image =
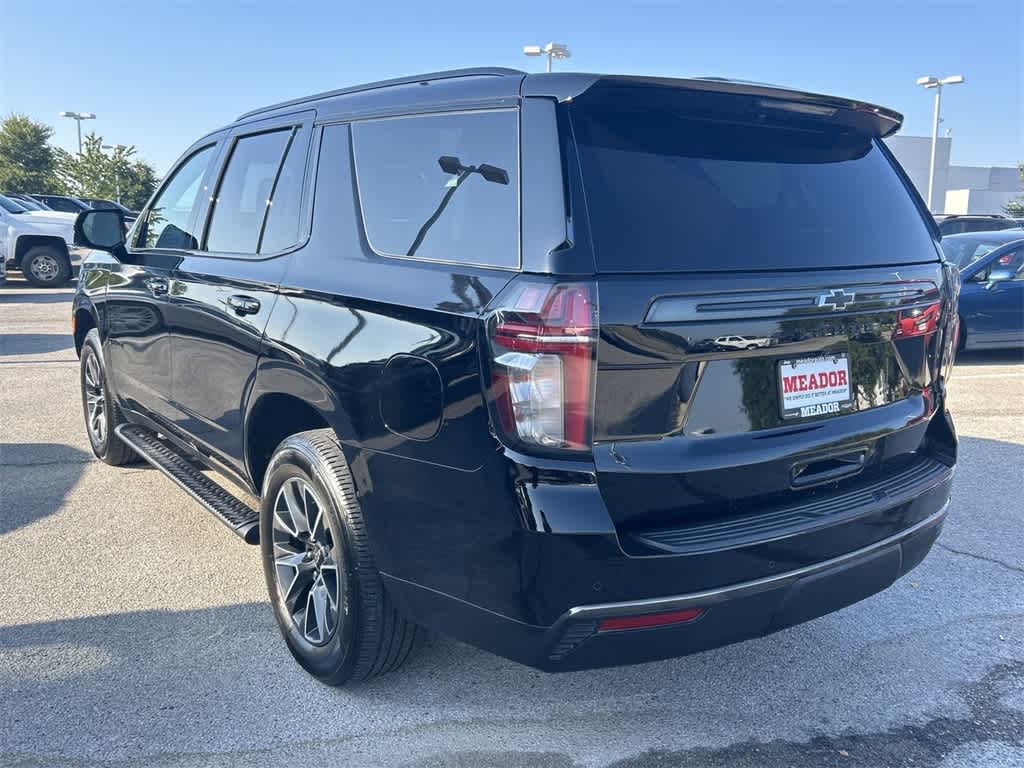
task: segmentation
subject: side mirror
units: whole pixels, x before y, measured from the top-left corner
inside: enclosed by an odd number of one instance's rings
[[[1000,269],[994,269],[989,273],[987,281],[987,287],[991,287],[998,283],[1014,279],[1014,272],[1010,270]]]
[[[119,258],[125,256],[125,226],[122,212],[115,209],[96,209],[79,212],[74,225],[74,244],[89,248],[108,252]]]

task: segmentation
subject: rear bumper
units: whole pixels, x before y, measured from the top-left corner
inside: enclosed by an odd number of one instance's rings
[[[448,530],[458,535],[434,539],[419,574],[409,567],[422,544],[380,551],[379,568],[397,607],[418,623],[513,660],[552,672],[644,662],[692,653],[764,635],[834,611],[885,589],[924,559],[940,531],[949,503],[956,458],[955,430],[944,409],[932,421],[917,457],[900,471],[853,485],[839,494],[750,517],[716,527],[690,526],[691,537],[672,531],[637,532],[617,530],[594,476],[555,465],[542,475],[515,456],[497,456],[491,471],[486,465],[477,482],[495,501],[478,512],[482,524]],[[700,616],[688,622],[655,627],[621,629],[623,621],[601,624],[602,619],[655,614],[700,607]],[[514,509],[492,491],[511,481],[506,498],[516,499]],[[512,528],[494,523],[515,513],[521,522]],[[405,526],[385,532],[393,545]],[[450,552],[439,562],[438,551]]]
[[[941,507],[907,529],[859,549],[819,563],[762,578],[717,588],[647,599],[578,605],[568,609],[549,627],[528,624],[384,573],[385,584],[400,610],[428,626],[505,657],[550,672],[587,669],[647,662],[690,654],[765,635],[835,611],[883,590],[924,560],[941,530],[949,504],[948,495]],[[687,608],[701,608],[704,612],[693,621],[663,627],[601,631],[600,619],[675,611]]]
[[[542,667],[563,670],[588,668],[656,660],[692,653],[748,639],[763,636],[846,607],[883,590],[922,561],[938,537],[948,509],[948,500],[942,508],[907,530],[845,555],[789,572],[717,589],[654,599],[573,607],[549,631],[549,648]],[[600,619],[684,610],[698,607],[704,612],[693,621],[657,628],[600,631]]]

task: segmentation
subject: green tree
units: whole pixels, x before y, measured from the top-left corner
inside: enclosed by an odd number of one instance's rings
[[[1024,217],[1024,194],[1021,194],[1004,205],[1004,212],[1008,215],[1014,217]],[[1018,168],[1022,184],[1024,184],[1024,162],[1018,164]]]
[[[136,147],[118,145],[109,152],[103,149],[103,138],[93,132],[84,137],[82,152],[76,156],[58,149],[58,166],[68,188],[78,195],[118,200],[128,207],[138,209],[144,204],[156,186],[157,178],[154,169],[147,163],[135,158]]]
[[[22,114],[12,113],[0,121],[0,191],[61,193],[65,190],[57,174],[55,151],[49,144],[54,129],[44,124],[37,122]]]
[[[121,202],[129,208],[139,210],[144,206],[155,189],[159,180],[153,167],[148,162],[138,160],[125,163],[123,174],[120,176]]]

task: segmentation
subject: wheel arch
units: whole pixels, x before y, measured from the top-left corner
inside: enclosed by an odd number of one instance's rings
[[[259,493],[262,487],[264,475],[274,450],[281,441],[292,434],[312,429],[332,428],[341,442],[352,435],[351,423],[326,384],[300,366],[275,360],[264,359],[258,368],[254,386],[247,403],[244,433],[245,467],[254,490]]]
[[[28,251],[37,246],[46,245],[54,247],[67,259],[70,265],[70,254],[68,250],[67,244],[63,238],[55,235],[25,234],[19,236],[15,242],[14,253],[14,260],[21,268],[21,263]]]
[[[95,310],[92,306],[76,302],[72,315],[72,323],[73,335],[76,353],[80,358],[83,345],[86,337],[90,330],[99,327],[98,319]]]

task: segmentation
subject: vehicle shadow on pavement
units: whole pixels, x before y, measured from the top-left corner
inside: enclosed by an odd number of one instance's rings
[[[568,675],[546,675],[446,640],[435,640],[407,666],[370,684],[335,690],[315,683],[293,662],[280,641],[267,603],[247,603],[193,610],[148,610],[0,627],[0,701],[11,702],[0,737],[0,764],[82,766],[121,764],[188,768],[287,764],[573,768],[585,764],[574,759],[598,733],[635,757],[603,766],[726,767],[934,765],[950,750],[979,741],[1014,744],[1024,727],[1024,712],[1000,701],[1004,691],[1024,686],[1024,659],[972,659],[956,680],[929,675],[932,654],[971,645],[972,628],[963,622],[933,625],[909,638],[889,631],[901,643],[850,656],[852,631],[814,625],[781,635],[672,661]],[[668,723],[690,748],[645,752],[663,739]],[[891,708],[923,695],[920,710],[955,714],[908,713],[908,724]],[[981,623],[989,631],[1008,632],[1020,618],[987,616]],[[901,684],[900,702],[884,705],[877,698],[896,674]]]
[[[404,667],[379,679],[339,690],[319,685],[291,660],[265,602],[170,610],[140,610],[0,626],[0,702],[9,703],[0,732],[0,764],[69,766],[124,760],[162,768],[280,764],[528,767],[594,765],[595,743],[630,757],[600,765],[740,767],[936,765],[951,751],[976,744],[1014,745],[1024,730],[1024,648],[1019,642],[1022,619],[1020,509],[1010,503],[994,510],[992,499],[1010,500],[1024,462],[1024,445],[966,436],[949,521],[929,559],[887,591],[841,611],[768,637],[665,662],[557,675],[541,673],[445,638],[431,637]],[[163,582],[109,584],[117,594],[140,594],[146,604],[179,606],[190,598],[173,572]],[[109,543],[132,556],[147,557],[145,544],[118,530]],[[208,543],[195,542],[197,557],[217,557]],[[68,568],[67,578],[77,579],[81,563]]]
[[[92,460],[91,455],[72,446],[52,443],[0,443],[0,536],[6,534],[56,513],[78,481],[85,468]]]
[[[74,297],[74,292],[58,289],[42,290],[25,282],[13,282],[9,279],[0,289],[0,304],[9,303],[36,304],[70,303]]]
[[[967,367],[979,365],[999,365],[1003,366],[1018,365],[1024,362],[1024,349],[997,349],[993,350],[962,351],[958,353],[955,364],[956,367]],[[955,370],[953,376],[955,377]]]
[[[22,355],[32,355],[49,353],[66,350],[73,348],[74,342],[70,333],[51,334],[43,333],[5,333],[0,336],[0,357],[8,357]]]

